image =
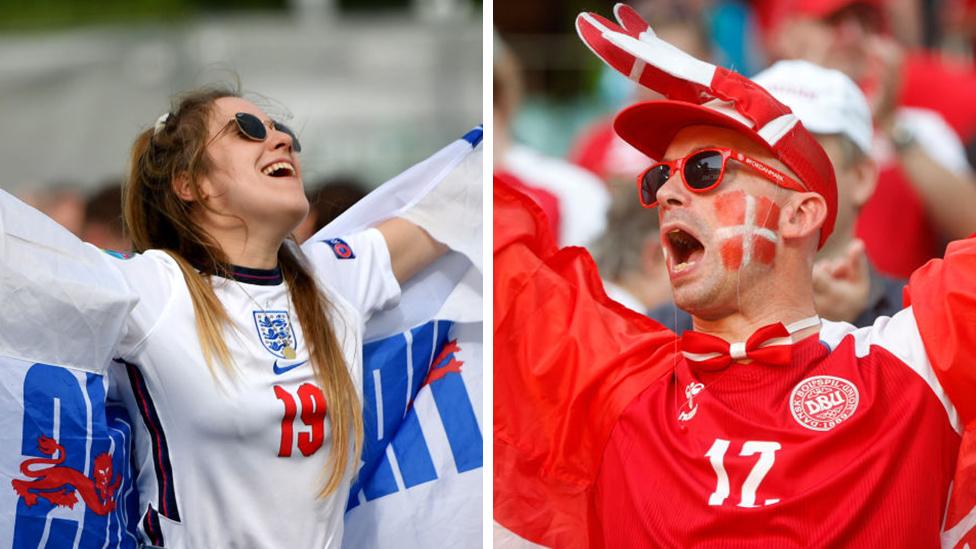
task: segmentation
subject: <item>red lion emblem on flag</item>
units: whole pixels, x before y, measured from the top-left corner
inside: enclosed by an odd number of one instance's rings
[[[28,506],[34,506],[40,497],[55,505],[71,508],[77,503],[79,493],[89,509],[98,514],[105,515],[116,508],[115,493],[121,482],[121,477],[114,474],[110,453],[103,453],[97,456],[94,461],[93,480],[74,468],[61,465],[65,460],[65,449],[54,439],[43,435],[38,438],[38,449],[52,458],[33,458],[25,460],[20,466],[21,473],[34,480],[13,479],[11,483],[15,492],[24,499]],[[50,465],[50,467],[31,470],[31,466]]]
[[[461,373],[461,367],[465,363],[462,361],[458,361],[453,354],[461,351],[456,339],[448,342],[437,356],[432,362],[428,375],[423,384],[427,385],[444,377],[450,373]]]

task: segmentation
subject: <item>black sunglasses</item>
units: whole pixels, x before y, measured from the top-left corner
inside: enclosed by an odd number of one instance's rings
[[[249,113],[240,112],[235,114],[235,122],[241,134],[250,140],[262,142],[266,140],[268,136],[268,125],[258,117]],[[282,123],[272,120],[270,125],[274,129],[289,135],[292,141],[292,148],[296,153],[301,153],[301,146],[297,137],[293,131]]]

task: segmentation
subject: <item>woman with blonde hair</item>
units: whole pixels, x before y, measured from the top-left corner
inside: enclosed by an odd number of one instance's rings
[[[145,543],[168,547],[340,547],[343,512],[362,443],[361,390],[361,352],[364,322],[374,312],[397,302],[401,283],[447,251],[414,223],[397,218],[350,237],[297,245],[289,236],[309,210],[302,183],[298,138],[289,129],[232,90],[211,88],[186,94],[154,126],[139,134],[132,148],[130,174],[124,186],[124,217],[137,254],[131,257],[95,256],[90,245],[67,245],[80,268],[93,269],[105,280],[117,280],[117,291],[139,298],[124,320],[113,349],[112,390],[124,403],[136,425],[134,456],[139,494],[139,529]],[[19,212],[32,224],[49,222],[0,192],[0,211]],[[101,509],[111,509],[120,496],[109,481],[102,486]],[[85,293],[84,286],[64,290]]]

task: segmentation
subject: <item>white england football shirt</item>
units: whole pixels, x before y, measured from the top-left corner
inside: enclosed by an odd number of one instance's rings
[[[213,288],[234,325],[224,332],[236,369],[232,375],[220,370],[215,377],[206,366],[197,335],[193,307],[183,276],[175,262],[163,252],[151,251],[115,265],[141,299],[131,315],[117,357],[118,390],[137,427],[135,454],[140,498],[140,530],[148,542],[167,547],[309,547],[339,547],[350,480],[358,464],[350,463],[339,489],[328,498],[319,499],[331,438],[327,403],[315,380],[304,338],[286,287],[277,270],[234,269],[234,279],[213,278]],[[331,320],[356,387],[361,392],[361,356],[363,325],[371,313],[394,303],[400,294],[382,234],[372,229],[344,240],[306,244],[316,277],[334,306]]]

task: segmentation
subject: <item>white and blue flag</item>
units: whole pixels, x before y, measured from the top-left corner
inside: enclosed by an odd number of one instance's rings
[[[482,127],[476,128],[462,138],[378,188],[314,237],[324,239],[354,232],[393,217],[404,217],[425,228],[434,238],[448,245],[452,251],[404,284],[399,307],[374,316],[367,324],[363,366],[364,432],[363,462],[349,497],[343,546],[354,549],[382,548],[477,547],[482,541],[483,424],[482,419],[482,224]]]
[[[0,286],[4,312],[0,317],[0,547],[136,548],[136,540],[128,530],[128,516],[135,513],[137,502],[130,462],[131,427],[123,409],[106,406],[107,374],[113,348],[120,338],[122,322],[136,302],[136,296],[118,290],[124,285],[103,268],[103,252],[84,244],[44,216],[0,190]]]

